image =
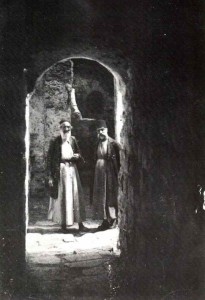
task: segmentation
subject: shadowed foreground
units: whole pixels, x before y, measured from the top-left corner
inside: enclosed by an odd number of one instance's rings
[[[91,232],[85,233],[78,233],[77,226],[73,226],[67,233],[62,233],[57,225],[49,226],[49,222],[44,222],[44,227],[41,223],[38,227],[30,227],[29,231],[33,233],[27,233],[27,285],[24,299],[110,299],[115,295],[118,289],[113,271],[113,264],[118,264],[119,256],[119,249],[117,251],[118,229],[113,229],[102,232],[93,232],[96,225],[88,221],[84,224],[89,228]],[[42,233],[34,233],[35,230]]]

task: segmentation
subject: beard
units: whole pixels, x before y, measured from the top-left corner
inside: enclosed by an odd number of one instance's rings
[[[101,141],[105,141],[107,138],[107,136],[102,134],[98,134],[98,140]]]
[[[64,132],[62,129],[60,132],[62,139],[63,140],[69,140],[71,136],[71,131]]]

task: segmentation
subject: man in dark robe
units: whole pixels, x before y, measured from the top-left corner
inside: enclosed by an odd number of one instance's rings
[[[85,220],[85,209],[83,201],[81,184],[76,164],[76,162],[82,159],[77,142],[74,136],[71,136],[71,123],[67,120],[64,119],[60,121],[60,135],[51,142],[48,152],[47,163],[48,176],[49,180],[50,200],[48,215],[48,219],[61,225],[62,229],[65,230],[67,226],[72,226],[76,221],[79,225],[79,231],[87,231],[82,222]]]
[[[102,224],[98,228],[99,231],[108,229],[116,227],[117,222],[118,210],[118,174],[120,167],[120,152],[121,146],[115,140],[108,136],[108,130],[105,120],[97,120],[97,131],[98,141],[95,153],[95,159],[96,161],[94,175],[94,180],[92,192],[92,202],[94,210],[94,218],[99,220],[103,220]]]

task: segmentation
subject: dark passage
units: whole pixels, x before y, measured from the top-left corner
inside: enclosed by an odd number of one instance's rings
[[[204,157],[205,133],[205,87],[204,83],[205,63],[204,0],[170,1],[64,0],[60,1],[40,0],[0,1],[0,124],[1,128],[0,143],[0,298],[4,300],[59,299],[71,295],[75,299],[102,299],[110,299],[109,265],[113,258],[114,274],[118,269],[115,264],[120,265],[119,298],[135,300],[165,299],[180,300],[204,299],[205,291],[204,273],[205,269],[204,240],[204,211],[199,186],[205,191],[205,161]],[[86,160],[89,166],[91,157],[85,153],[88,145],[81,139],[81,135],[92,137],[91,120],[100,116],[103,107],[103,118],[107,119],[111,136],[116,131],[124,150],[119,178],[120,187],[119,202],[119,230],[120,258],[118,261],[118,249],[104,248],[101,242],[105,240],[91,233],[79,237],[75,231],[66,237],[53,225],[48,228],[55,231],[57,241],[53,243],[46,225],[38,222],[45,222],[48,205],[48,200],[45,187],[45,160],[49,139],[58,132],[58,121],[67,110],[68,104],[64,84],[72,78],[70,57],[74,57],[74,83],[76,90],[76,99],[84,119],[78,126],[74,126]],[[30,138],[30,187],[29,202],[30,226],[38,228],[39,232],[27,233],[32,245],[26,257],[25,139],[25,98],[34,90],[30,104]],[[87,202],[89,169],[79,166]],[[89,240],[84,247],[96,246],[96,252],[89,251],[85,256],[88,264],[84,265],[81,246],[85,237]],[[41,249],[48,246],[50,253],[42,254]],[[113,99],[119,99],[115,103],[120,113],[116,114]],[[110,236],[115,240],[113,231],[107,230]],[[32,280],[25,283],[28,276]],[[91,213],[87,205],[87,214]],[[119,120],[112,119],[117,115]],[[119,87],[115,91],[113,85]],[[24,297],[24,289],[28,287]],[[109,69],[104,68],[99,62]]]

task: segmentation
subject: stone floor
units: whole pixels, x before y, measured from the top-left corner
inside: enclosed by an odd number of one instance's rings
[[[29,227],[29,232],[26,239],[27,259],[27,286],[24,300],[31,299],[36,300],[51,299],[55,300],[72,299],[113,299],[117,292],[118,286],[113,269],[115,268],[118,263],[120,253],[117,246],[119,232],[118,228],[108,230],[101,232],[97,232],[95,228],[98,226],[99,222],[95,222],[91,220],[87,220],[84,224],[91,231],[87,233],[79,233],[77,224],[69,228],[67,233],[63,233],[58,225],[48,221],[39,221],[34,225]]]
[[[117,292],[118,286],[114,270],[118,264],[120,252],[117,246],[119,233],[118,228],[108,230],[101,232],[97,232],[96,229],[101,222],[99,221],[93,221],[93,211],[90,202],[90,192],[88,184],[84,184],[84,196],[86,212],[86,222],[83,223],[89,230],[89,232],[83,233],[79,232],[77,223],[68,228],[66,233],[62,231],[59,225],[46,220],[48,211],[49,201],[48,197],[44,198],[31,198],[29,202],[29,226],[26,240],[27,258],[27,283],[25,295],[25,299],[19,300],[40,300],[49,299],[53,300],[74,299],[113,299]]]

